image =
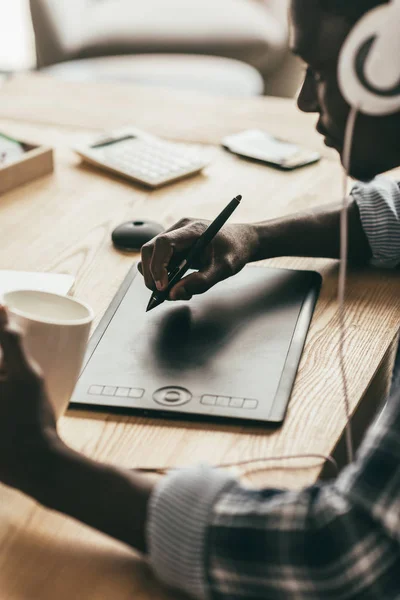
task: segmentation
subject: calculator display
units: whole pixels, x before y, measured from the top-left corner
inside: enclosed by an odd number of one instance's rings
[[[125,141],[137,139],[137,136],[131,135],[126,135],[121,137],[115,138],[110,138],[97,143],[90,146],[92,148],[100,148],[105,147]]]

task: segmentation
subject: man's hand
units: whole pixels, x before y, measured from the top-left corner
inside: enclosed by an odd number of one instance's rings
[[[0,306],[0,354],[1,358],[0,367],[0,481],[5,484],[22,490],[29,489],[32,476],[36,477],[37,470],[41,468],[51,437],[56,435],[56,424],[53,410],[47,395],[43,379],[38,367],[24,350],[20,333],[9,324],[7,313],[4,307]]]
[[[219,282],[239,272],[252,258],[256,251],[258,243],[258,236],[254,226],[245,224],[228,224],[223,227],[206,249],[197,264],[193,265],[198,271],[185,277],[174,286],[170,293],[170,300],[189,300],[193,295],[203,293]],[[139,266],[139,270],[144,277],[146,286],[152,290],[164,290],[168,284],[168,272],[173,264],[178,264],[207,227],[209,222],[201,220],[182,219],[166,232],[161,234],[143,246]]]

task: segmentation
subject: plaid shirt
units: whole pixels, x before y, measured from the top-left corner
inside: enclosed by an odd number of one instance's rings
[[[345,469],[335,481],[329,484],[319,483],[298,492],[272,489],[256,490],[246,488],[226,472],[204,467],[174,471],[159,483],[151,499],[147,532],[151,563],[157,575],[167,584],[185,591],[197,598],[229,599],[310,600],[326,598],[372,600],[400,599],[400,392],[390,399],[382,415],[367,434],[354,463]],[[386,184],[384,179],[378,194],[376,187],[360,188],[368,201],[359,211],[370,242],[376,233],[368,228],[377,209],[383,230],[400,240],[400,221],[392,216],[400,208],[400,196],[396,183],[392,190],[397,199],[393,205],[393,196],[386,201],[383,192]],[[392,244],[380,245],[375,239],[372,245],[375,263],[392,267],[400,261],[400,248],[396,259]]]
[[[372,600],[400,599],[400,394],[391,399],[382,417],[368,433],[355,463],[344,470],[333,484],[318,484],[297,492],[268,489],[259,491],[245,488],[227,474],[204,467],[174,472],[160,483],[152,499],[150,513],[149,544],[151,560],[156,573],[165,583],[181,589],[198,598],[232,599],[309,600],[326,598]]]

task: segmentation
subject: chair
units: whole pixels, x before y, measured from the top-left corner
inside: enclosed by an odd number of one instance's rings
[[[235,88],[238,94],[255,95],[264,92],[271,95],[294,96],[299,84],[300,74],[297,61],[289,55],[288,45],[287,0],[147,0],[143,2],[129,0],[30,0],[32,19],[35,33],[38,68],[60,77],[69,78],[110,79],[136,81],[153,84],[165,84],[167,72],[174,73],[172,85],[199,89],[199,83],[218,93],[232,93]],[[211,66],[212,56],[226,59]]]

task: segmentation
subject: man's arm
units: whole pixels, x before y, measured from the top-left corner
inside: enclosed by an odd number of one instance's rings
[[[0,354],[2,358],[0,366],[0,481],[25,493],[47,507],[70,516],[142,551],[146,551],[146,539],[145,530],[147,519],[148,503],[154,484],[150,478],[93,461],[67,447],[58,436],[53,410],[46,391],[45,383],[37,366],[24,350],[20,334],[9,325],[6,310],[0,306]]]
[[[341,203],[331,206],[319,208],[315,210],[261,223],[255,224],[258,240],[258,245],[251,257],[253,261],[280,256],[294,256],[336,258],[340,258],[340,227]],[[360,212],[357,204],[353,198],[348,205],[348,256],[350,261],[358,263],[367,263],[371,257],[371,249],[360,218]]]
[[[370,262],[374,267],[393,268],[400,264],[400,183],[384,175],[368,183],[356,183],[352,189],[348,212],[348,259],[358,263]],[[334,206],[320,208],[308,213],[302,213],[262,224],[258,228],[260,243],[259,257],[268,258],[268,248],[271,247],[272,256],[304,256],[340,258],[340,220],[341,204]]]
[[[369,183],[356,183],[352,188],[348,212],[348,260],[360,263],[370,262],[374,266],[392,268],[400,264],[400,188],[398,182],[388,177],[382,176]],[[340,221],[341,203],[334,206],[324,207],[305,213],[301,213],[256,225],[258,240],[258,246],[252,256],[253,261],[274,256],[300,256],[340,258]]]
[[[31,461],[30,471],[35,470],[35,475],[28,480],[22,480],[19,489],[32,497],[44,506],[69,516],[122,542],[142,552],[147,552],[146,531],[149,500],[154,487],[154,480],[149,477],[126,470],[120,469],[91,460],[67,447],[58,437],[52,436],[41,452],[35,454],[40,462],[36,468],[32,463],[32,453],[25,459]]]
[[[220,281],[237,273],[249,262],[280,256],[296,256],[340,258],[340,216],[342,204],[332,205],[256,224],[226,224],[219,233],[195,266],[199,271],[186,276],[171,290],[170,300],[188,300],[195,294],[203,293]],[[349,222],[348,255],[350,261],[360,264],[371,262],[374,266],[392,268],[400,264],[400,192],[398,183],[386,177],[379,177],[367,184],[358,183],[353,187],[348,209]],[[205,229],[208,222],[183,219],[142,248],[142,258],[139,268],[143,275],[147,286],[151,289],[164,289],[168,283],[168,264],[188,250]]]
[[[323,207],[277,219],[254,224],[228,224],[224,226],[194,266],[198,271],[183,278],[171,291],[170,296],[171,300],[188,300],[195,294],[203,293],[219,282],[237,273],[249,262],[280,256],[296,256],[340,258],[340,224],[341,202],[333,206]],[[139,268],[144,277],[146,285],[151,289],[164,289],[168,283],[168,265],[188,250],[198,238],[207,226],[208,222],[183,219],[167,231],[143,246],[141,261]],[[349,222],[349,242],[348,255],[350,261],[358,263],[368,263],[372,256],[372,251],[365,229],[358,202],[351,197],[348,210]]]

